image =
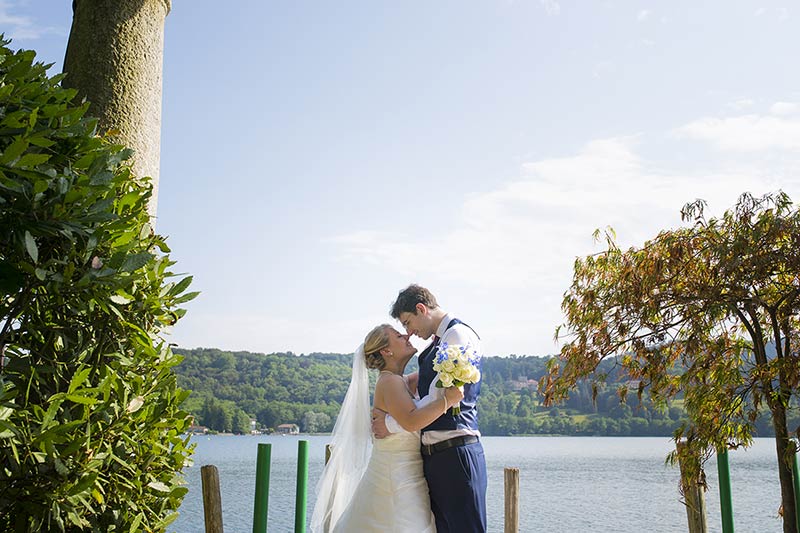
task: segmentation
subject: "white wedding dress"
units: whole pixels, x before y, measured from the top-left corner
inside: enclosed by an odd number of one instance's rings
[[[333,529],[335,533],[371,532],[420,533],[434,533],[436,529],[433,515],[430,509],[430,500],[427,483],[424,477],[420,449],[420,437],[418,432],[401,432],[382,439],[375,439],[369,463],[352,499]]]
[[[373,439],[370,424],[370,405],[369,382],[362,343],[354,354],[352,378],[331,436],[331,456],[317,485],[317,498],[310,526],[313,533],[436,533],[435,521],[430,506],[429,490],[423,472],[419,432],[397,432],[383,439]],[[414,400],[418,408],[431,400],[430,396],[422,400]]]

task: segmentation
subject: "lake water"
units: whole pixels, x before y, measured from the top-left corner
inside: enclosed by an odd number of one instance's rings
[[[489,531],[503,533],[504,467],[520,468],[520,531],[525,532],[665,532],[686,533],[687,523],[685,508],[678,499],[679,468],[665,465],[664,460],[674,443],[668,438],[630,437],[483,437],[489,477],[487,497]],[[307,520],[311,517],[315,499],[314,490],[324,465],[324,448],[329,436],[203,436],[195,438],[194,465],[185,471],[189,490],[180,509],[180,518],[167,529],[176,533],[202,533],[204,529],[200,467],[211,463],[219,468],[224,528],[227,533],[252,532],[257,447],[260,442],[272,443],[268,525],[269,532],[292,532],[294,524],[298,440],[309,441],[309,466]],[[751,449],[731,451],[729,455],[732,485],[735,530],[742,533],[780,532],[783,528],[776,512],[781,504],[774,443],[771,439],[757,439]],[[721,532],[717,470],[713,457],[705,466],[709,488],[706,499],[710,532]]]

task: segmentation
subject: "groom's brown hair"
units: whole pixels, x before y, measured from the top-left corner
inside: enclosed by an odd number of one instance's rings
[[[416,304],[421,303],[431,309],[437,308],[438,304],[435,297],[428,289],[416,284],[411,284],[400,292],[392,307],[391,312],[392,317],[399,320],[400,314],[405,312],[417,314]]]

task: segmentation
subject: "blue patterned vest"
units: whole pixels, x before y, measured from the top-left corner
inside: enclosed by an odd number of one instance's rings
[[[423,432],[432,430],[443,431],[461,429],[469,429],[478,430],[478,414],[476,406],[481,384],[480,379],[477,383],[464,385],[464,397],[461,402],[461,413],[457,416],[453,416],[449,410],[421,431]],[[421,398],[428,395],[429,389],[432,383],[436,378],[436,373],[433,369],[433,362],[438,342],[434,342],[420,354],[418,359],[419,371],[418,392]],[[448,324],[445,331],[457,324],[462,324],[467,327],[472,328],[458,319],[452,319]],[[478,369],[481,370],[481,360],[477,364]]]

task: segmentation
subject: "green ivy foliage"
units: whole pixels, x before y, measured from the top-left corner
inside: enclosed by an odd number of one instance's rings
[[[165,239],[154,232],[146,207],[153,186],[131,173],[130,151],[95,133],[96,120],[86,117],[88,103],[74,104],[75,91],[60,87],[61,76],[47,77],[47,66],[36,62],[34,51],[11,51],[0,37],[0,351],[0,531],[162,531],[175,517],[185,492],[180,474],[192,451],[184,434],[191,420],[180,405],[189,393],[178,388],[173,369],[180,361],[160,335],[185,312],[177,307],[197,294],[185,292],[192,278],[174,279]]]

